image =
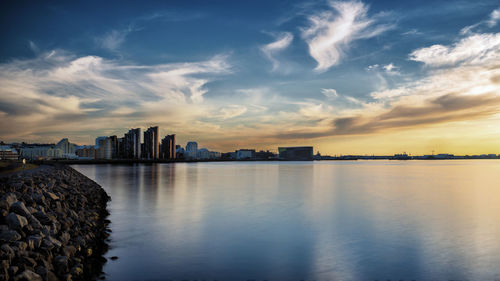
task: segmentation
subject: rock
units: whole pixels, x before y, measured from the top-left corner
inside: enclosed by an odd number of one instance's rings
[[[41,193],[36,192],[32,194],[32,197],[35,202],[40,205],[46,205],[45,198]]]
[[[20,240],[22,237],[17,231],[13,230],[7,230],[5,231],[1,231],[0,234],[0,241],[9,242]]]
[[[82,276],[83,274],[83,269],[82,265],[75,265],[71,270],[70,272],[72,276]]]
[[[106,205],[110,198],[101,187],[91,180],[67,166],[45,166],[44,168],[21,176],[17,174],[9,176],[8,180],[0,183],[0,188],[3,188],[4,194],[0,199],[0,259],[2,263],[0,269],[0,280],[47,280],[52,281],[59,280],[93,280],[98,277],[106,260],[102,255],[107,249],[105,242],[109,234]]]
[[[68,258],[65,256],[56,256],[54,259],[53,263],[58,275],[62,276],[63,275],[68,271]]]
[[[9,210],[10,206],[15,202],[17,201],[17,198],[15,194],[11,192],[10,192],[6,194],[2,196],[2,197],[0,200],[0,207],[4,209]]]
[[[19,231],[28,224],[28,223],[27,219],[23,216],[14,213],[10,213],[6,218],[7,224],[8,224],[10,229],[17,230]]]
[[[21,241],[17,241],[12,244],[15,245],[15,247],[17,247],[19,251],[25,251],[27,249],[28,245],[26,242]]]
[[[14,277],[14,281],[43,281],[42,277],[34,272],[29,270],[25,270],[25,271],[18,275]]]
[[[40,247],[42,243],[42,237],[40,235],[36,234],[34,235],[32,235],[27,238],[28,243],[28,247],[32,249],[36,249]]]
[[[43,227],[39,220],[34,216],[30,214],[31,215],[27,218],[30,225],[35,229],[41,229]]]
[[[44,225],[50,225],[52,223],[52,219],[44,212],[40,211],[37,212],[32,215],[39,220],[39,222],[43,224]]]
[[[13,249],[8,245],[10,244],[3,244],[0,249],[1,249],[2,257],[3,259],[7,259],[10,260],[14,258],[15,257],[15,253]]]
[[[58,240],[49,235],[50,236],[45,237],[42,242],[42,245],[48,247],[46,248],[51,248],[55,247],[58,248],[62,246],[62,243]]]
[[[10,276],[13,276],[18,272],[19,268],[18,266],[10,266],[8,270]]]
[[[10,206],[10,211],[25,217],[27,217],[31,214],[22,201],[17,201]]]
[[[54,200],[59,200],[60,198],[55,194],[51,192],[45,192],[45,196],[46,196],[51,199]]]
[[[113,260],[117,260],[119,258],[117,256],[113,256],[109,259]]]
[[[63,248],[63,252],[65,255],[65,256],[69,257],[73,257],[76,253],[77,251],[75,247],[70,245],[71,246],[66,246]]]
[[[33,268],[36,267],[37,263],[33,258],[27,257],[22,257],[23,263],[28,266]]]

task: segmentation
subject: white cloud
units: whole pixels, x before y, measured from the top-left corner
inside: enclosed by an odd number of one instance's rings
[[[113,30],[104,35],[104,36],[96,38],[97,44],[98,42],[99,47],[110,50],[110,51],[114,51],[118,50],[125,41],[125,40],[128,35],[132,30],[131,28],[127,28],[129,29],[119,30]]]
[[[384,64],[383,68],[387,74],[392,75],[400,75],[400,72],[397,70],[400,68],[396,66],[392,63],[389,64],[385,65]]]
[[[228,119],[236,117],[244,114],[248,110],[246,106],[238,105],[230,105],[221,109],[220,110],[222,119]]]
[[[41,54],[34,59],[18,60],[0,64],[0,113],[3,117],[0,122],[4,138],[11,138],[15,136],[33,140],[40,140],[42,134],[53,132],[67,132],[71,138],[71,131],[79,131],[78,138],[84,135],[90,137],[91,132],[108,128],[126,128],[132,126],[144,126],[144,121],[160,124],[168,124],[170,128],[185,128],[184,133],[198,128],[189,124],[212,111],[213,105],[204,102],[203,95],[208,91],[206,83],[216,80],[218,76],[232,73],[226,56],[216,56],[208,60],[196,62],[150,65],[135,65],[115,60],[110,60],[96,56],[77,57],[72,54],[61,51],[53,51],[48,54]],[[22,132],[15,128],[23,128]]]
[[[486,20],[481,21],[472,25],[467,26],[461,29],[460,33],[461,35],[465,35],[472,34],[474,30],[485,25],[491,28],[497,25],[497,24],[500,19],[500,8],[497,8],[491,12],[489,18]]]
[[[500,52],[500,33],[493,34],[489,33],[483,34],[475,34],[462,39],[453,45],[452,46],[436,45],[415,50],[409,56],[410,60],[422,62],[430,66],[443,66],[467,63],[468,64],[480,64],[488,61],[498,56]]]
[[[32,51],[36,54],[40,52],[38,51],[40,51],[38,47],[34,42],[30,40],[29,42],[29,46]]]
[[[277,36],[276,41],[273,42],[260,47],[261,50],[264,54],[272,63],[272,70],[274,71],[278,69],[280,63],[279,62],[274,56],[279,52],[285,49],[290,45],[294,38],[292,34],[288,32],[283,32]]]
[[[487,25],[490,27],[492,27],[496,26],[496,25],[500,19],[500,8],[496,8],[490,15],[490,17],[487,21]]]
[[[389,75],[400,75],[400,72],[398,71],[399,67],[394,65],[393,63],[390,63],[386,65],[381,65],[377,64],[371,65],[366,68],[366,70],[371,71],[377,71],[377,74],[380,69],[383,69],[384,72]]]
[[[321,89],[321,91],[326,97],[331,99],[335,98],[339,96],[336,90],[334,89]]]
[[[308,17],[310,26],[302,30],[302,36],[309,46],[309,53],[317,62],[316,71],[323,72],[327,70],[331,67],[340,63],[341,59],[349,48],[351,42],[361,39],[374,37],[392,28],[392,25],[378,24],[375,17],[370,18],[367,14],[368,10],[367,6],[361,2],[353,1],[351,2],[330,2],[330,6],[333,10],[323,11]]]

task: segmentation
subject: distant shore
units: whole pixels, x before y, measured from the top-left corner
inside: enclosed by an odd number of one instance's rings
[[[144,163],[148,164],[157,163],[186,163],[209,162],[274,162],[278,161],[283,162],[289,162],[294,160],[268,159],[246,159],[242,160],[230,159],[191,160],[161,160],[139,159],[87,159],[83,160],[73,159],[60,159],[56,160],[32,160],[31,163],[39,165],[48,164],[50,165],[59,163],[71,165],[72,164],[129,164]],[[346,161],[369,160],[398,160],[402,161],[415,160],[465,160],[500,159],[500,157],[494,157],[496,158],[488,157],[467,156],[447,157],[405,157],[383,156],[340,156],[338,157],[330,157],[322,159],[304,160],[295,160],[296,161],[304,162],[317,161]]]

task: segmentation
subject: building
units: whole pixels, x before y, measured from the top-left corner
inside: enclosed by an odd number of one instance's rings
[[[171,134],[173,135],[168,135],[163,138],[161,142],[160,154],[160,158],[163,159],[172,160],[176,159],[176,147],[175,134]]]
[[[184,147],[183,149],[180,145],[176,145],[176,159],[184,159],[185,157],[185,152]]]
[[[150,159],[159,159],[159,131],[158,126],[154,126],[156,127],[151,127],[147,129],[144,133],[144,145],[143,158]]]
[[[209,151],[209,159],[220,159],[221,157],[221,153],[219,152],[213,151]]]
[[[197,156],[198,146],[197,142],[191,141],[187,143],[185,151],[185,157],[188,159],[196,159]]]
[[[112,159],[118,158],[119,154],[119,143],[118,139],[116,135],[113,135],[108,137],[110,142],[112,155],[111,156]]]
[[[65,158],[76,158],[76,147],[78,147],[74,144],[69,142],[70,141],[66,138],[64,138],[61,140],[56,144],[56,148],[60,149],[62,152],[62,157]]]
[[[311,146],[305,146],[303,147],[279,147],[278,149],[279,155],[279,159],[282,160],[309,161],[313,161],[313,147]]]
[[[241,149],[236,151],[235,152],[235,158],[238,160],[243,160],[254,159],[255,157],[255,150],[253,149]]]
[[[141,129],[139,128],[135,128],[137,129],[132,129],[127,132],[124,136],[123,143],[123,157],[127,159],[139,159],[141,156]]]
[[[17,160],[19,157],[18,151],[14,148],[11,147],[7,145],[0,145],[0,160]]]
[[[81,159],[95,159],[96,157],[96,150],[94,146],[80,146],[76,151],[76,155]]]
[[[114,150],[114,146],[113,139],[110,137],[98,137],[97,139],[96,137],[95,154],[95,158],[98,159],[112,159],[114,154],[115,154]]]
[[[41,160],[61,158],[63,157],[63,151],[60,149],[55,147],[55,145],[30,145],[32,146],[27,146],[22,148],[21,151],[21,156],[27,159],[36,160]]]
[[[272,152],[268,151],[270,150],[264,151],[262,150],[258,152],[255,152],[255,158],[261,160],[267,160],[274,159],[276,158],[276,154]]]
[[[202,148],[197,151],[197,159],[206,160],[210,159],[210,154],[209,150],[205,148]]]

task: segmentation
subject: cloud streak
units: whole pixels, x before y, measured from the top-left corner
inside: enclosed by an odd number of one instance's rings
[[[288,32],[284,32],[280,34],[279,34],[274,42],[265,45],[260,47],[260,49],[266,57],[266,58],[270,60],[272,64],[272,71],[276,71],[279,67],[280,63],[278,59],[275,58],[275,55],[280,52],[287,48],[290,45],[294,38],[292,34]]]
[[[210,106],[202,104],[204,100],[203,95],[207,92],[206,85],[220,76],[230,74],[232,69],[225,55],[216,56],[206,61],[152,65],[135,65],[96,56],[77,57],[61,50],[43,54],[34,59],[13,61],[8,63],[0,64],[0,108],[2,137],[18,137],[37,140],[46,131],[102,130],[108,128],[123,128],[140,125],[146,120],[179,128],[212,110]]]
[[[309,47],[309,53],[317,61],[316,72],[324,72],[334,65],[338,65],[353,41],[374,37],[394,27],[389,24],[378,24],[378,17],[368,17],[368,6],[361,2],[353,1],[351,2],[329,2],[331,10],[323,11],[312,15],[308,17],[310,25],[302,30],[302,35]]]

